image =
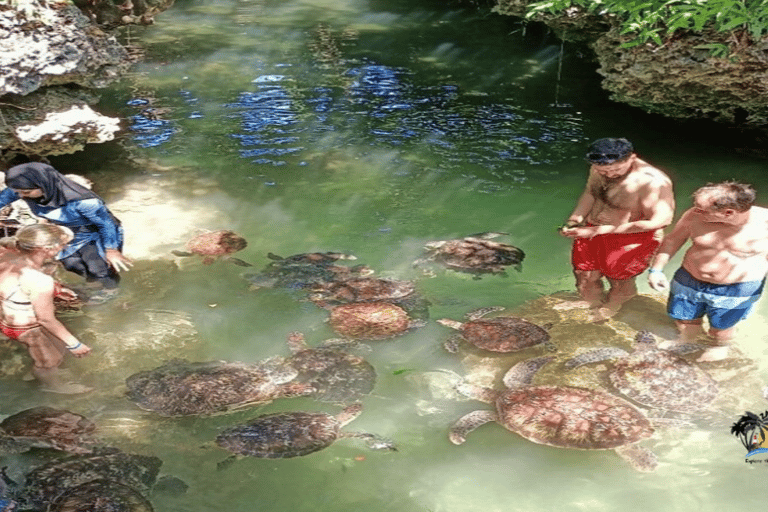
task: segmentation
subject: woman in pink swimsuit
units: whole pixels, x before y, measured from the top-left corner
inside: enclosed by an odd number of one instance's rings
[[[67,350],[76,357],[87,356],[92,349],[79,341],[56,317],[53,300],[55,287],[54,279],[42,271],[44,263],[53,258],[72,238],[72,232],[66,228],[50,224],[34,224],[20,229],[15,235],[16,247],[0,255],[0,330],[7,336],[27,346],[33,362],[32,374],[42,383],[44,390],[58,393],[73,394],[91,391],[91,388],[75,383],[62,382],[58,371]]]

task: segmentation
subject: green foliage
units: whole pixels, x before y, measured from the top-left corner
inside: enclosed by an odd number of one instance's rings
[[[721,32],[746,30],[754,42],[768,33],[768,0],[545,0],[534,2],[528,5],[527,15],[528,19],[540,13],[557,14],[574,7],[580,8],[592,14],[604,16],[612,15],[621,22],[620,33],[634,35],[633,39],[622,44],[623,47],[631,47],[651,41],[659,45],[663,45],[663,39],[672,36],[676,31],[683,30],[698,32],[709,27]],[[715,53],[722,53],[722,44],[711,49]]]

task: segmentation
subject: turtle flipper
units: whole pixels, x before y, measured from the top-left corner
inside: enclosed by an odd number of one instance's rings
[[[605,347],[588,351],[578,355],[564,362],[565,369],[573,369],[583,365],[627,356],[629,352],[617,347]]]
[[[539,369],[554,359],[554,356],[544,356],[521,361],[516,364],[506,372],[503,378],[504,385],[510,388],[514,388],[530,384],[534,376]]]
[[[230,467],[234,462],[240,458],[240,457],[236,455],[232,455],[217,463],[217,470],[221,471],[226,469]]]
[[[630,444],[618,447],[615,450],[618,455],[626,461],[635,469],[642,472],[651,472],[655,471],[658,465],[658,460],[655,454],[648,449],[635,444]]]
[[[459,349],[460,344],[463,339],[460,335],[454,335],[444,342],[443,346],[447,352],[452,353],[457,353]]]
[[[253,265],[240,259],[232,257],[230,257],[226,260],[236,265],[244,267],[252,267]]]
[[[449,432],[449,439],[453,444],[458,445],[463,444],[466,440],[466,435],[482,425],[493,421],[497,421],[497,415],[494,411],[486,410],[478,410],[466,414],[454,423]]]
[[[189,257],[194,255],[193,253],[189,252],[182,251],[178,250],[172,250],[171,253],[177,256],[182,257]]]

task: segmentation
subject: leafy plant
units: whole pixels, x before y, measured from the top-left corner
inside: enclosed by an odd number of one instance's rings
[[[538,14],[559,14],[569,9],[579,8],[591,14],[614,17],[620,24],[620,34],[634,34],[634,38],[622,44],[623,47],[632,47],[652,41],[661,46],[665,40],[681,29],[698,32],[710,27],[720,32],[743,30],[755,41],[768,33],[768,0],[545,0],[530,3],[527,8],[526,18],[531,18]],[[722,55],[722,45],[711,48],[714,54]]]

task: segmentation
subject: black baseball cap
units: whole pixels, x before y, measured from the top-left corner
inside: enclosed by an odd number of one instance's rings
[[[589,146],[586,158],[589,163],[600,165],[606,165],[623,160],[632,154],[634,150],[632,145],[626,138],[603,138],[595,141]]]

